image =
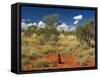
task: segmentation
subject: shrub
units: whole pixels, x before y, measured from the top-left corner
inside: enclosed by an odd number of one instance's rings
[[[81,47],[81,44],[76,44],[75,49],[76,47],[76,49]]]
[[[28,58],[24,58],[23,60],[22,58],[22,65],[29,64],[31,64],[31,62]]]
[[[22,43],[21,52],[21,56],[22,58],[26,58],[30,56],[31,54],[32,45],[31,44],[29,45],[30,42],[27,43],[29,44],[24,44],[25,42]]]
[[[30,59],[36,59],[40,57],[41,57],[41,53],[40,53],[36,51],[31,51]]]
[[[51,46],[47,46],[43,47],[42,53],[43,52],[44,54],[55,53],[56,53],[56,48],[55,48]]]
[[[72,52],[66,47],[59,47],[58,49],[59,53],[64,54],[62,55],[66,54],[70,54]]]
[[[85,56],[79,59],[78,62],[79,65],[83,66],[87,65],[89,56],[87,56],[89,55]]]
[[[41,68],[45,67],[49,67],[49,63],[48,60],[44,59],[41,59],[35,62],[37,63],[33,64],[37,67]]]
[[[89,46],[85,44],[85,45],[82,46],[82,49],[85,50],[89,49],[90,47]]]
[[[21,58],[27,58],[28,56],[28,55],[24,53],[24,54],[21,55]]]
[[[88,20],[86,23],[81,26],[78,26],[76,29],[76,36],[81,42],[83,40],[85,42],[91,47],[94,48],[94,46],[91,46],[91,40],[95,40],[95,34],[94,21],[92,20]]]
[[[28,58],[30,55],[30,51],[29,53],[30,49],[29,47],[22,47],[21,56],[23,58]]]
[[[89,55],[91,56],[95,55],[95,49],[92,49],[88,50]]]

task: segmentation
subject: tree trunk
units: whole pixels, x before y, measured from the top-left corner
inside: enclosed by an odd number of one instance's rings
[[[61,64],[62,63],[61,60],[61,55],[62,54],[58,53],[58,63]]]

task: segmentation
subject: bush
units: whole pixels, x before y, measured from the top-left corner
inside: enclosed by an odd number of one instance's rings
[[[29,41],[25,40],[23,36],[23,39],[21,41],[22,45],[28,45],[29,43]]]
[[[23,59],[28,57],[28,55],[24,53],[24,54],[21,55],[22,60]]]
[[[30,49],[31,48],[24,46],[26,47],[22,47],[21,56],[23,58],[28,58],[30,55],[30,51],[29,53]]]
[[[83,66],[87,65],[89,56],[87,56],[89,55],[85,56],[79,59],[78,62],[79,65]]]
[[[55,53],[56,53],[56,48],[55,48],[51,46],[47,46],[43,47],[42,53],[43,52],[44,54]]]
[[[75,49],[77,49],[81,47],[81,44],[76,44]]]
[[[58,42],[58,37],[60,34],[57,30],[56,28],[49,28],[45,27],[47,28],[41,28],[36,31],[36,35],[38,36],[37,39],[38,37],[38,42],[40,45],[44,45],[46,43],[50,41],[51,41],[55,42],[52,44],[56,44],[57,40]]]
[[[36,60],[35,66],[41,68],[45,67],[49,67],[49,63],[48,60],[44,59],[42,59],[37,61]]]
[[[84,44],[82,47],[83,50],[86,50],[90,48],[88,45]]]
[[[88,50],[89,55],[91,56],[95,55],[95,49],[92,49]]]
[[[88,20],[86,23],[81,26],[78,26],[76,29],[76,36],[80,41],[84,40],[82,41],[86,42],[90,47],[94,48],[96,46],[92,45],[91,44],[91,40],[94,40],[95,42],[95,34],[94,21],[92,20]]]
[[[22,65],[31,64],[31,61],[27,58],[23,59],[22,60]]]
[[[93,49],[89,49],[85,51],[80,51],[82,52],[79,51],[75,52],[75,56],[77,56],[78,60],[79,61],[77,61],[79,65],[83,66],[87,65],[88,61],[88,59],[93,57],[94,56],[94,52]]]
[[[66,47],[59,47],[58,49],[59,53],[64,54],[62,55],[66,54],[67,54],[67,55],[71,53],[71,51]]]
[[[40,57],[41,57],[41,53],[40,53],[36,51],[31,51],[30,59],[36,59]]]

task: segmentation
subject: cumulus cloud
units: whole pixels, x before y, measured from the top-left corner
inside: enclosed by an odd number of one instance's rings
[[[69,31],[75,31],[76,30],[76,26],[71,26],[69,29]]]
[[[69,31],[75,31],[76,30],[76,26],[67,25],[66,23],[62,23],[62,24],[57,26],[57,30],[60,31],[66,31],[64,32]]]
[[[37,26],[37,23],[35,22],[33,23],[28,23],[27,26],[29,26],[33,25]]]
[[[34,21],[33,25],[37,25],[36,21],[35,23]]]
[[[83,15],[76,15],[78,16],[74,16],[73,19],[77,20],[81,20],[83,17]]]
[[[74,23],[74,24],[78,24],[79,20],[75,20]]]
[[[33,23],[29,23],[21,22],[21,28],[24,29],[25,29],[29,26],[33,25],[37,25],[37,23],[35,22]]]
[[[40,28],[44,28],[46,24],[42,21],[41,20],[38,24],[39,29]]]
[[[27,25],[25,22],[21,22],[21,28],[24,29],[28,26]]]
[[[69,27],[66,23],[62,23],[62,24],[57,26],[57,30],[60,31],[68,31]]]
[[[61,23],[63,24],[59,25],[59,27],[67,27],[68,29],[68,25],[65,23]]]
[[[20,20],[23,22],[25,22],[25,19]]]
[[[33,23],[28,23],[27,26],[29,26],[33,25]]]
[[[25,22],[26,21],[30,21],[30,19],[23,19],[20,21]]]
[[[74,16],[73,19],[75,20],[73,24],[78,24],[80,20],[84,19],[83,18],[83,15],[76,15],[78,16]]]

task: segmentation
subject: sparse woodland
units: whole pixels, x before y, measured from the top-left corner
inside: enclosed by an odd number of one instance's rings
[[[26,29],[22,29],[21,36],[22,39],[21,40],[22,47],[21,48],[21,58],[22,70],[42,70],[49,69],[70,68],[87,67],[91,67],[95,66],[95,29],[94,22],[93,20],[89,20],[83,24],[77,26],[76,30],[72,31],[58,31],[56,28],[56,27],[58,23],[59,15],[55,14],[53,15],[48,15],[43,18],[43,19],[46,23],[46,24],[44,28],[39,28],[35,25],[28,26]]]

